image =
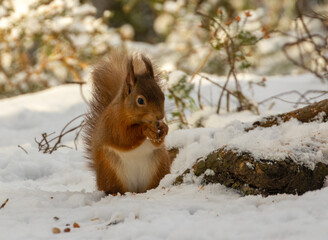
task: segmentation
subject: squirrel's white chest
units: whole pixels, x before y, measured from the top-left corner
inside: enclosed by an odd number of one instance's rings
[[[145,140],[140,146],[133,150],[129,151],[119,151],[115,150],[115,152],[119,157],[119,162],[117,165],[117,174],[121,181],[127,188],[129,192],[142,192],[146,191],[150,184],[153,179],[154,175],[157,170],[158,161],[154,157],[153,151],[157,149],[149,140]]]

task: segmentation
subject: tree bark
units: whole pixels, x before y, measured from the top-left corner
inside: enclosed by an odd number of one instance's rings
[[[181,184],[186,174],[192,174],[202,178],[202,184],[215,183],[219,183],[238,190],[245,195],[253,194],[251,195],[261,194],[266,196],[272,194],[284,193],[295,194],[302,194],[308,191],[319,189],[324,185],[325,178],[328,174],[328,165],[321,163],[317,163],[313,171],[305,166],[298,164],[288,157],[282,161],[278,161],[267,159],[255,160],[252,156],[251,152],[245,152],[241,153],[224,147],[218,149],[201,160],[197,161],[191,169],[187,169],[184,173],[176,178],[175,184]],[[304,123],[313,121],[328,122],[328,100],[322,101],[294,111],[283,114],[268,117],[253,123],[251,127],[244,129],[249,132],[257,127],[270,127],[295,118]],[[178,149],[170,149],[170,157],[175,158],[178,153]],[[210,168],[212,174],[206,174]]]

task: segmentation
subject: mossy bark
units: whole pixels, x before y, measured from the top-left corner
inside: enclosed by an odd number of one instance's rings
[[[202,184],[215,183],[219,183],[232,188],[239,190],[246,195],[251,194],[261,194],[266,195],[282,193],[302,194],[307,191],[321,188],[328,173],[328,166],[322,163],[318,163],[313,171],[305,166],[296,164],[295,162],[288,158],[283,161],[271,161],[267,159],[258,160],[254,160],[250,153],[245,152],[239,153],[233,150],[228,150],[222,148],[210,154],[203,160],[196,162],[191,169],[189,169],[183,174],[176,179],[175,184],[182,183],[184,175],[192,171],[195,176],[202,177]],[[205,172],[208,168],[215,173],[212,175],[206,175]]]
[[[247,195],[251,194],[254,195],[259,194],[266,195],[282,193],[297,194],[302,194],[310,190],[320,189],[324,185],[325,178],[328,174],[328,165],[321,163],[317,163],[314,169],[312,170],[305,166],[298,164],[288,157],[282,161],[276,161],[268,159],[255,160],[250,152],[245,152],[241,153],[236,150],[228,150],[225,146],[215,151],[204,158],[197,161],[191,169],[187,169],[184,173],[176,178],[175,184],[181,184],[186,174],[192,174],[202,178],[202,184],[215,183],[219,183],[238,190]],[[251,128],[245,129],[245,131],[250,131],[257,127],[270,127],[289,120],[295,118],[302,122],[308,122],[316,120],[326,122],[328,119],[328,99],[318,103],[287,113],[269,117],[254,123]],[[171,149],[173,159],[179,151],[176,149]],[[213,170],[214,174],[205,175],[207,169]],[[318,119],[318,113],[323,113]]]

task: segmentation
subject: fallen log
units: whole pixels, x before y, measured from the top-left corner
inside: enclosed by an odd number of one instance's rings
[[[236,149],[231,149],[226,146],[216,150],[204,158],[198,159],[192,167],[176,178],[174,184],[180,184],[189,173],[201,178],[202,184],[215,183],[219,183],[238,190],[245,195],[254,195],[261,194],[266,196],[272,194],[284,193],[293,194],[302,194],[308,191],[319,189],[323,186],[325,179],[328,174],[328,165],[321,162],[318,162],[313,169],[295,162],[289,156],[282,160],[277,161],[269,159],[259,159],[255,160],[251,152],[245,151],[241,152]],[[294,111],[278,115],[265,118],[252,124],[251,127],[245,128],[245,131],[251,131],[258,127],[270,127],[277,125],[295,118],[304,123],[313,121],[328,122],[328,99]],[[174,158],[178,153],[178,149],[170,149],[170,157]]]
[[[275,125],[279,125],[280,123],[289,121],[290,119],[294,118],[303,123],[310,122],[317,120],[318,120],[319,115],[322,114],[322,119],[319,119],[323,122],[326,122],[328,119],[328,99],[326,99],[314,104],[313,104],[307,106],[290,112],[277,115],[273,116],[266,117],[259,121],[254,122],[251,127],[245,129],[245,131],[250,131],[256,128],[257,127],[270,127]]]

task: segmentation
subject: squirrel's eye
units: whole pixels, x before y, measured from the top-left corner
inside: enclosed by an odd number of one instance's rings
[[[144,99],[143,99],[139,97],[137,100],[138,104],[140,105],[144,105]]]

